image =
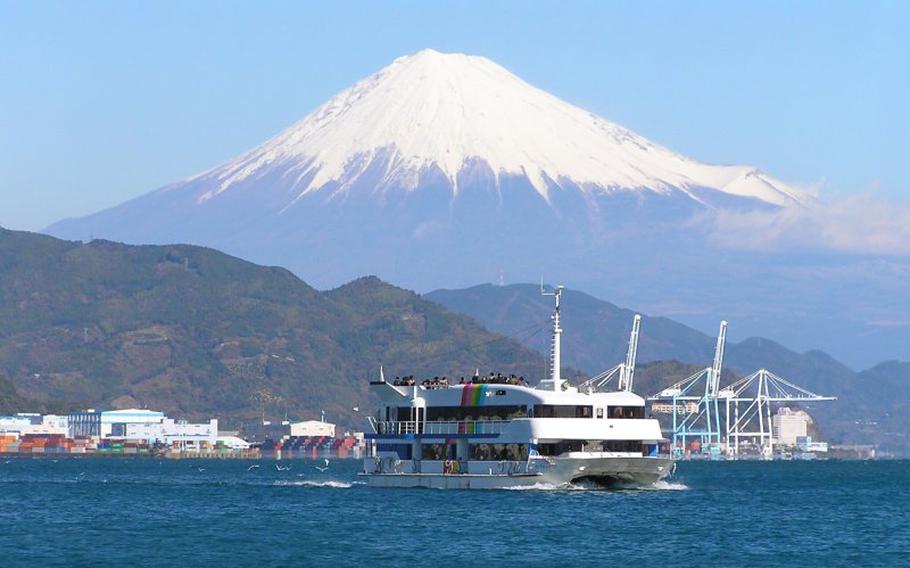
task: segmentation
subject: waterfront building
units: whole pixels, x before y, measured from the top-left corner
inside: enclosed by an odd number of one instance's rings
[[[83,436],[97,438],[119,437],[124,437],[123,433],[129,425],[152,424],[159,424],[166,418],[162,412],[140,409],[130,409],[106,411],[98,411],[94,409],[89,409],[85,411],[71,413],[68,417],[68,432],[70,437]]]
[[[219,433],[216,440],[216,446],[222,446],[232,450],[246,450],[250,448],[250,443],[236,435],[235,433]]]
[[[804,411],[800,410],[793,410],[787,407],[781,407],[773,417],[773,429],[777,438],[776,443],[780,445],[789,446],[793,446],[797,445],[797,438],[808,436],[808,427],[812,420],[810,416]]]
[[[42,415],[35,413],[19,413],[11,416],[0,416],[0,433],[19,436],[38,434],[66,435],[68,432],[68,417],[55,415]]]
[[[328,437],[335,438],[336,425],[328,422],[312,420],[298,422],[290,424],[290,437]]]
[[[828,444],[825,442],[819,442],[815,441],[809,436],[799,436],[796,440],[796,444],[799,450],[803,452],[818,453],[828,453]]]
[[[164,418],[159,422],[139,422],[116,424],[108,438],[117,438],[127,440],[141,440],[150,444],[161,443],[171,447],[178,447],[182,449],[199,449],[205,447],[213,447],[218,439],[218,420],[214,419],[201,423],[191,423],[187,421]]]

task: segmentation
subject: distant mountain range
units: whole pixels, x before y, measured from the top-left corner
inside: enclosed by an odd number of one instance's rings
[[[910,447],[910,413],[910,363],[886,362],[858,374],[822,351],[795,352],[769,339],[754,337],[738,342],[728,342],[724,366],[740,377],[763,367],[819,394],[837,396],[839,401],[813,404],[810,410],[821,422],[825,433],[830,439],[872,442],[904,451]],[[592,375],[623,362],[634,312],[571,289],[563,293],[563,359],[566,364]],[[552,309],[550,298],[541,297],[539,286],[527,284],[503,286],[482,285],[460,290],[439,290],[426,294],[426,298],[476,319],[488,329],[520,339],[526,337],[528,327],[545,320]],[[644,395],[654,394],[672,382],[669,377],[683,378],[680,374],[711,364],[715,338],[666,318],[644,315],[642,325],[638,356],[643,364],[675,360],[686,364],[675,369],[659,363],[660,373],[644,371],[636,385],[636,391]],[[545,333],[524,341],[525,345],[543,353],[549,352]],[[735,318],[730,324],[731,331],[736,325]],[[722,383],[732,381],[731,374]]]
[[[285,269],[258,266],[210,249],[192,246],[130,246],[101,240],[85,244],[62,241],[46,236],[0,229],[0,370],[11,382],[0,381],[0,408],[24,410],[66,406],[120,407],[137,406],[161,409],[174,416],[192,418],[219,415],[227,425],[269,417],[316,418],[323,409],[331,421],[363,429],[364,415],[352,410],[356,405],[368,413],[372,405],[367,388],[368,379],[378,377],[381,364],[390,378],[398,374],[462,376],[479,367],[542,377],[546,362],[543,356],[417,295],[371,278],[362,278],[334,290],[319,293]]]
[[[210,246],[258,263],[285,266],[318,288],[332,288],[366,273],[421,291],[495,281],[502,271],[510,281],[533,281],[543,274],[627,305],[637,305],[707,331],[718,317],[735,317],[743,334],[771,336],[802,349],[823,348],[856,366],[904,354],[910,338],[910,293],[905,283],[910,266],[906,258],[837,252],[792,241],[772,252],[748,245],[774,229],[774,220],[760,224],[761,214],[814,212],[820,204],[813,196],[751,165],[716,166],[685,157],[638,134],[532,86],[486,58],[426,50],[400,59],[343,91],[277,136],[221,165],[94,215],[55,223],[45,231],[61,238],[88,240],[94,237],[139,244],[182,242]]]
[[[479,286],[463,290],[440,290],[422,297],[369,276],[321,293],[284,269],[256,265],[210,249],[188,245],[132,246],[105,241],[69,242],[37,234],[0,229],[0,413],[14,410],[61,411],[69,407],[147,406],[189,419],[217,415],[229,426],[269,419],[315,417],[325,409],[329,418],[345,426],[362,427],[363,413],[373,405],[366,383],[383,365],[387,375],[465,376],[477,369],[521,373],[533,383],[546,375],[545,349],[551,305],[535,285]],[[838,403],[811,408],[831,440],[876,441],[890,447],[907,448],[909,363],[888,362],[858,374],[822,352],[794,353],[771,340],[754,338],[728,345],[727,368],[741,375],[762,365],[816,392],[840,396]],[[593,374],[621,361],[633,312],[570,289],[564,295],[564,361],[567,375],[577,382],[581,376],[572,367]],[[644,317],[636,391],[646,395],[684,377],[710,360],[714,338],[668,319]]]

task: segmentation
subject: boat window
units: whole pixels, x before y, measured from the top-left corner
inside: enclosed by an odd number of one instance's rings
[[[604,418],[604,409],[602,408],[597,408],[596,411],[596,416],[599,420],[600,419]]]
[[[397,407],[396,420],[400,422],[403,421],[412,421],[412,407]]]
[[[638,453],[643,451],[643,442],[639,440],[563,440],[553,443],[543,443],[538,445],[538,451],[541,456],[558,456],[567,452],[613,452]]]
[[[605,440],[591,442],[593,449],[588,451],[620,452],[642,452],[644,442],[635,440]],[[596,448],[600,445],[600,449]]]
[[[593,406],[569,405],[534,405],[534,418],[593,418]]]
[[[421,449],[421,455],[422,459],[439,461],[449,459],[455,459],[456,453],[456,448],[455,444],[423,443]]]
[[[412,444],[381,444],[377,444],[377,452],[396,452],[399,459],[406,460],[412,459]]]
[[[528,444],[490,444],[482,443],[480,444],[469,444],[469,450],[470,460],[479,461],[526,461],[528,458]]]
[[[528,416],[527,405],[492,405],[488,406],[427,407],[426,412],[426,420],[431,421],[444,421],[449,422],[472,421],[509,420],[517,418],[523,418]]]
[[[538,445],[538,453],[543,456],[558,456],[567,452],[579,452],[583,450],[584,441],[578,440],[563,440],[563,441],[552,443],[542,443]]]
[[[639,419],[644,418],[644,412],[645,410],[643,406],[610,406],[608,409],[608,418],[625,419]]]

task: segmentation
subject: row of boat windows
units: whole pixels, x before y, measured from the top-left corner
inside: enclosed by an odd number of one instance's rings
[[[469,459],[473,461],[524,461],[528,459],[529,453],[529,444],[493,444],[481,443],[479,444],[469,444]],[[440,461],[456,459],[456,446],[452,444],[421,444],[421,457],[425,460]]]
[[[442,421],[448,422],[506,420],[529,417],[544,418],[603,418],[622,419],[637,419],[644,418],[644,406],[612,406],[605,408],[580,405],[534,405],[529,413],[528,405],[498,405],[496,406],[468,407],[461,406],[451,407],[429,407],[425,409],[425,420],[432,422]],[[414,420],[411,407],[386,407],[386,419],[402,422]]]
[[[569,452],[643,452],[646,448],[642,441],[600,440],[589,441],[579,440],[564,440],[553,443],[542,443],[537,445],[537,450],[540,455],[554,457]],[[496,444],[481,443],[477,444],[469,444],[469,460],[474,461],[526,461],[529,456],[529,445],[516,443],[508,444]],[[421,444],[421,459],[431,461],[456,460],[456,445],[440,443]],[[412,459],[412,444],[378,444],[378,451],[395,451],[401,459]]]
[[[569,452],[639,452],[643,451],[643,444],[641,441],[611,440],[597,440],[593,441],[573,440],[565,440],[555,443],[543,443],[538,445],[538,452],[544,456],[558,456],[564,453]]]

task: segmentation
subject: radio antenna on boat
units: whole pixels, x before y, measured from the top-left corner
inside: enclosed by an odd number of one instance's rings
[[[546,296],[553,296],[555,299],[555,308],[551,316],[553,324],[552,331],[552,340],[550,358],[550,380],[552,381],[553,391],[559,392],[561,388],[561,336],[562,330],[560,326],[560,298],[564,287],[560,285],[556,286],[552,292],[548,292],[543,289],[543,285],[541,282],[541,295]]]

